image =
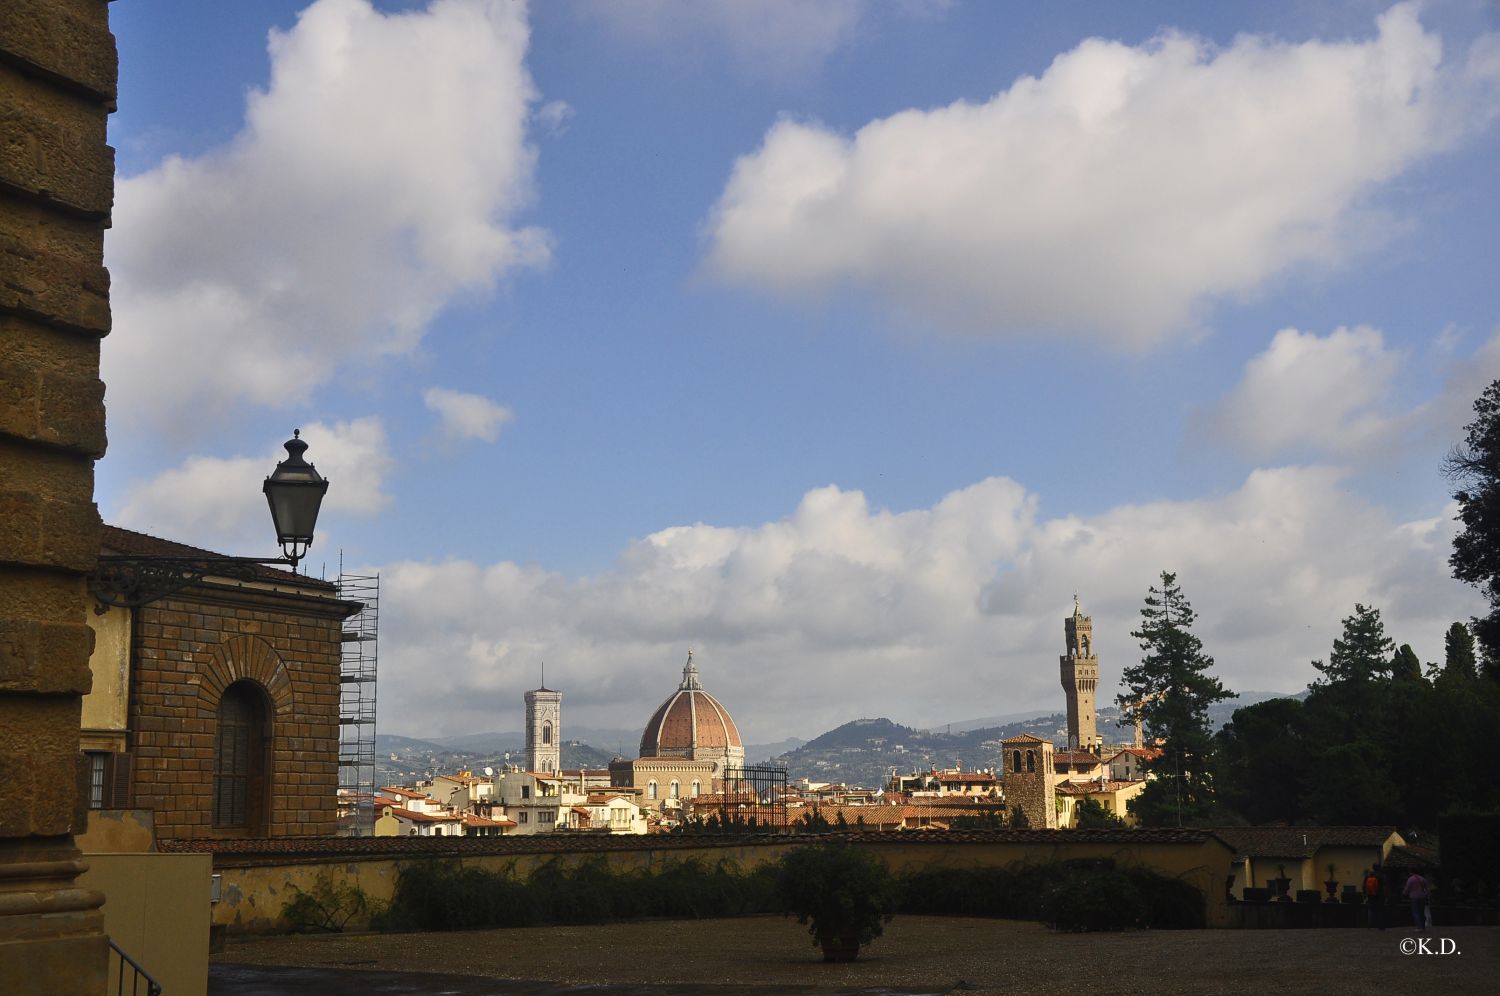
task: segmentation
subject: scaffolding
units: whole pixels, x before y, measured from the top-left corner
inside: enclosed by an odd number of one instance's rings
[[[338,588],[340,599],[362,603],[362,609],[343,623],[341,663],[338,814],[338,831],[341,836],[372,836],[374,829],[376,702],[378,650],[379,575],[344,574],[341,561]]]

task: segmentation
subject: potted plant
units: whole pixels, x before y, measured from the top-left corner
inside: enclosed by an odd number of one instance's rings
[[[1278,877],[1273,880],[1276,891],[1276,899],[1283,901],[1290,901],[1291,897],[1289,891],[1291,880],[1286,874],[1284,864],[1278,864]]]
[[[856,960],[860,947],[879,937],[892,916],[899,900],[899,889],[883,860],[842,840],[829,843],[794,847],[779,863],[776,879],[777,896],[786,915],[795,915],[799,923],[806,924],[814,945],[823,947],[824,962],[844,962]]]
[[[1335,865],[1331,863],[1328,866],[1329,878],[1323,883],[1327,890],[1329,902],[1337,902],[1336,894],[1339,883],[1335,875]]]

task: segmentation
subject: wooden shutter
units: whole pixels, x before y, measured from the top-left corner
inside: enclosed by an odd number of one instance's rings
[[[111,809],[127,809],[132,807],[133,755],[129,753],[111,753],[106,761],[104,808]]]

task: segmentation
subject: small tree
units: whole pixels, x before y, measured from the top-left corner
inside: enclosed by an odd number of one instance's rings
[[[1108,810],[1098,800],[1086,797],[1077,804],[1074,811],[1075,827],[1079,829],[1100,829],[1117,828],[1125,826],[1123,819]]]
[[[1156,777],[1131,804],[1131,809],[1145,825],[1178,825],[1207,816],[1212,806],[1212,779],[1209,762],[1212,747],[1208,707],[1233,695],[1208,673],[1214,664],[1191,629],[1196,616],[1177,583],[1176,574],[1163,571],[1160,588],[1151,587],[1141,613],[1141,628],[1131,634],[1139,640],[1143,655],[1140,663],[1124,669],[1122,682],[1127,690],[1116,699],[1122,711],[1138,709],[1147,735],[1164,739],[1163,755],[1148,764]]]

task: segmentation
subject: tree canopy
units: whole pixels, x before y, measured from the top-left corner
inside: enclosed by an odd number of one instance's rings
[[[1490,613],[1474,620],[1474,636],[1485,651],[1486,671],[1490,677],[1500,681],[1500,587],[1500,379],[1491,383],[1474,403],[1475,419],[1465,427],[1464,441],[1451,450],[1444,464],[1445,474],[1458,487],[1453,496],[1459,506],[1458,520],[1464,527],[1455,537],[1449,562],[1455,578],[1478,587],[1490,603]]]

